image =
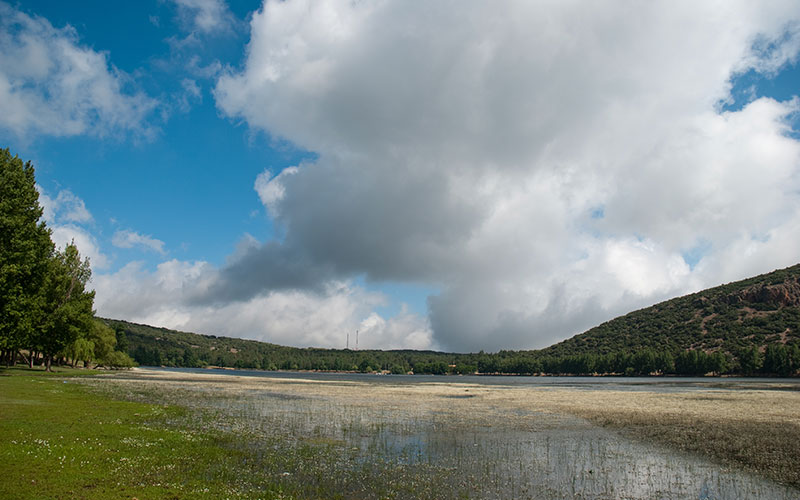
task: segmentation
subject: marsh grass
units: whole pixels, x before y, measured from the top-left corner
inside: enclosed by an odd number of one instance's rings
[[[466,498],[467,493],[456,489],[447,471],[421,464],[411,465],[382,460],[364,461],[362,451],[345,446],[344,441],[329,438],[322,434],[288,438],[285,429],[267,431],[242,424],[241,418],[215,409],[228,397],[219,393],[173,392],[102,383],[103,377],[90,379],[65,378],[76,374],[63,372],[52,375],[19,369],[3,371],[0,380],[0,470],[4,471],[0,487],[0,499],[214,498]],[[174,402],[185,402],[189,393],[203,405],[179,406]],[[142,401],[160,401],[158,405]]]
[[[540,404],[552,410],[580,416],[595,424],[638,440],[657,443],[708,458],[726,467],[738,468],[800,489],[800,392],[777,384],[773,388],[766,384],[751,389],[726,390],[716,386],[699,392],[659,393],[640,391],[606,391],[597,394],[587,393],[578,398],[566,391],[559,390],[543,392]]]
[[[673,453],[647,444],[681,423],[665,421],[660,429],[648,424],[662,416],[680,415],[703,422],[712,408],[734,422],[736,413],[746,408],[753,422],[796,422],[798,394],[769,392],[670,394],[496,386],[456,383],[394,384],[342,381],[317,381],[141,370],[90,377],[47,376],[22,370],[0,380],[0,467],[13,480],[0,485],[0,498],[419,498],[434,499],[489,498],[733,498],[746,490],[746,498],[796,498],[798,490],[784,488],[693,458],[694,451]],[[633,442],[593,425],[590,421],[634,436]]]
[[[610,498],[695,497],[709,493],[724,499],[746,490],[749,498],[796,498],[798,490],[784,489],[694,457],[696,450],[681,453],[647,443],[665,443],[643,433],[633,434],[634,421],[622,415],[647,415],[638,420],[641,427],[653,430],[659,416],[677,414],[705,422],[713,411],[736,421],[735,414],[744,410],[761,422],[796,422],[798,394],[748,390],[736,395],[711,391],[662,395],[644,391],[590,391],[530,387],[486,386],[454,382],[399,384],[238,376],[233,374],[155,372],[142,370],[127,376],[82,381],[117,398],[162,402],[190,407],[192,416],[191,428],[224,432],[239,437],[231,446],[244,451],[263,473],[280,476],[281,468],[306,488],[298,490],[299,495],[352,498]],[[632,441],[601,430],[587,420],[633,437]],[[612,418],[602,422],[599,415],[618,410],[618,426]],[[656,432],[670,432],[668,423]]]
[[[792,423],[773,423],[749,419],[744,414],[741,420],[717,419],[701,419],[674,414],[662,414],[657,417],[624,411],[603,410],[577,411],[595,424],[618,431],[627,436],[652,442],[658,442],[671,447],[708,457],[728,466],[739,467],[789,485],[800,488],[800,425]]]

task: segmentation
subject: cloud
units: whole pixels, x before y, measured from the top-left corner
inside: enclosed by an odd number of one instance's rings
[[[43,218],[47,225],[52,231],[51,238],[57,248],[63,249],[67,244],[74,243],[82,256],[89,258],[91,267],[94,271],[108,269],[111,260],[103,253],[97,240],[86,226],[92,227],[94,220],[83,200],[69,190],[61,190],[54,198],[49,196],[40,185],[35,185],[39,195],[39,203],[43,210]]]
[[[326,281],[336,279],[337,275],[331,269],[308,256],[303,255],[275,242],[269,242],[262,245],[255,242],[247,242],[239,247],[237,253],[223,269],[216,275],[212,285],[193,294],[192,299],[198,304],[204,304],[246,300],[253,296],[268,291],[301,290],[321,291],[327,285]]]
[[[199,32],[204,34],[219,33],[223,33],[232,31],[235,25],[235,19],[224,0],[173,0],[178,9],[179,16],[190,30]]]
[[[95,276],[93,283],[97,291],[96,305],[99,315],[196,332],[248,338],[287,345],[344,348],[348,334],[361,329],[360,347],[365,348],[387,348],[415,346],[424,348],[431,347],[431,334],[426,319],[406,312],[387,319],[374,313],[372,309],[385,303],[385,297],[345,282],[331,282],[319,291],[284,290],[253,296],[245,300],[218,305],[201,305],[192,301],[196,292],[212,285],[218,270],[208,263],[171,260],[161,264],[152,272],[145,269],[142,263],[132,262],[114,273]],[[410,330],[413,337],[406,338]]]
[[[129,90],[132,82],[129,76],[109,64],[107,54],[80,45],[78,34],[73,27],[55,28],[47,19],[29,15],[0,1],[0,127],[22,137],[34,135],[67,136],[86,134],[102,137],[116,133],[130,131],[141,137],[148,137],[156,132],[146,120],[159,103],[143,93]]]
[[[283,199],[285,192],[285,188],[282,182],[289,176],[295,174],[299,171],[299,167],[288,167],[275,176],[270,171],[265,171],[257,176],[254,187],[262,203],[273,216],[279,216],[279,202]]]
[[[387,319],[374,312],[360,322],[358,330],[359,349],[412,349],[425,350],[437,347],[432,337],[432,332],[428,320],[403,308],[400,313],[393,317]]]
[[[146,235],[142,235],[136,232],[129,230],[117,230],[112,237],[112,244],[117,247],[127,249],[137,247],[143,247],[146,249],[154,251],[162,255],[166,254],[164,247],[164,242]]]
[[[57,248],[63,249],[68,244],[74,243],[82,257],[88,257],[93,271],[103,270],[108,268],[110,264],[109,258],[102,252],[96,239],[90,232],[83,228],[74,224],[57,225],[50,226],[52,233],[51,238]]]
[[[795,18],[787,22],[784,30],[777,33],[767,34],[761,34],[756,37],[750,59],[744,64],[745,68],[750,67],[759,72],[773,76],[784,66],[788,63],[796,64],[800,50],[800,24]]]
[[[793,2],[676,5],[672,2],[582,4],[513,2],[437,2],[411,6],[404,2],[268,1],[253,16],[245,66],[221,75],[214,91],[219,110],[231,118],[318,154],[318,160],[257,178],[256,189],[281,236],[256,247],[220,273],[248,276],[246,289],[229,278],[213,294],[240,302],[287,286],[274,278],[282,269],[313,269],[291,285],[296,290],[315,290],[333,281],[364,275],[368,280],[424,283],[441,291],[428,301],[432,343],[459,350],[541,347],[625,312],[689,291],[796,263],[800,250],[800,146],[789,125],[799,101],[754,100],[737,111],[721,112],[737,76],[752,69],[770,76],[798,59],[800,12]],[[690,266],[682,257],[701,247]]]
[[[36,187],[39,194],[39,201],[44,211],[43,216],[45,220],[51,225],[59,222],[88,223],[93,222],[93,217],[86,207],[84,201],[69,190],[60,190],[55,199],[49,197],[41,187],[37,185]]]
[[[194,103],[202,102],[202,92],[199,86],[195,80],[187,78],[181,79],[181,90],[174,97],[174,101],[177,108],[180,112],[185,113],[190,111]]]

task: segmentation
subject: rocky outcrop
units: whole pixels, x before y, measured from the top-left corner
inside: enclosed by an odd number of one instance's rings
[[[727,297],[727,303],[731,305],[760,304],[768,304],[776,307],[800,306],[800,278],[793,278],[779,284],[767,285],[757,285],[743,289]]]

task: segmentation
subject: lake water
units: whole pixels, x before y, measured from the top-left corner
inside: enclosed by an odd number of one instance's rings
[[[598,390],[642,390],[663,392],[714,389],[738,390],[742,389],[791,390],[800,391],[800,378],[712,377],[633,377],[525,376],[465,375],[383,375],[364,373],[310,372],[214,369],[145,367],[149,370],[177,373],[205,374],[212,373],[222,375],[256,377],[279,379],[304,379],[312,381],[368,382],[374,384],[390,384],[453,383],[476,384],[491,386],[546,386]]]
[[[473,498],[688,499],[798,499],[800,491],[700,457],[625,437],[568,414],[540,410],[533,400],[552,391],[629,391],[674,394],[701,391],[800,391],[800,380],[792,379],[454,376],[414,376],[181,369],[148,369],[150,376],[169,375],[169,383],[180,389],[175,402],[221,413],[229,430],[295,442],[296,446],[311,442],[333,443],[332,450],[342,455],[341,468],[381,462],[380,474],[410,466],[443,474],[453,490],[420,495],[420,498],[455,498],[467,492]],[[148,379],[137,373],[115,375],[120,380]],[[197,383],[196,376],[214,374],[213,383]],[[345,488],[344,497],[371,498],[369,493],[358,495]]]

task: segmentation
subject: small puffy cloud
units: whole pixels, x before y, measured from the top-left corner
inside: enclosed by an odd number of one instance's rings
[[[129,230],[117,230],[112,237],[112,244],[117,247],[127,249],[137,247],[142,247],[149,250],[154,251],[162,255],[166,254],[163,241]]]
[[[196,80],[185,78],[181,80],[181,90],[176,95],[174,99],[178,110],[183,113],[190,111],[194,103],[202,102],[202,92]]]
[[[186,78],[181,81],[181,86],[188,95],[196,99],[201,98],[201,91],[195,80],[190,79]]]
[[[145,137],[155,133],[147,121],[157,102],[143,93],[129,91],[130,77],[109,64],[107,54],[81,45],[76,30],[69,26],[57,28],[44,18],[29,15],[5,3],[0,1],[0,127],[20,136],[40,135],[65,136],[85,134],[101,136],[128,130]]]
[[[192,31],[198,31],[205,34],[225,32],[232,30],[235,24],[235,19],[224,0],[173,0],[178,9],[179,16]]]
[[[201,58],[196,54],[189,57],[185,64],[186,70],[197,78],[208,79],[214,78],[219,75],[223,68],[221,63],[217,60],[214,60],[203,65]]]
[[[61,190],[55,198],[49,197],[40,186],[36,185],[39,192],[39,201],[44,211],[43,217],[50,225],[63,222],[69,222],[83,224],[93,222],[93,217],[86,207],[84,200],[75,195],[69,190]]]

